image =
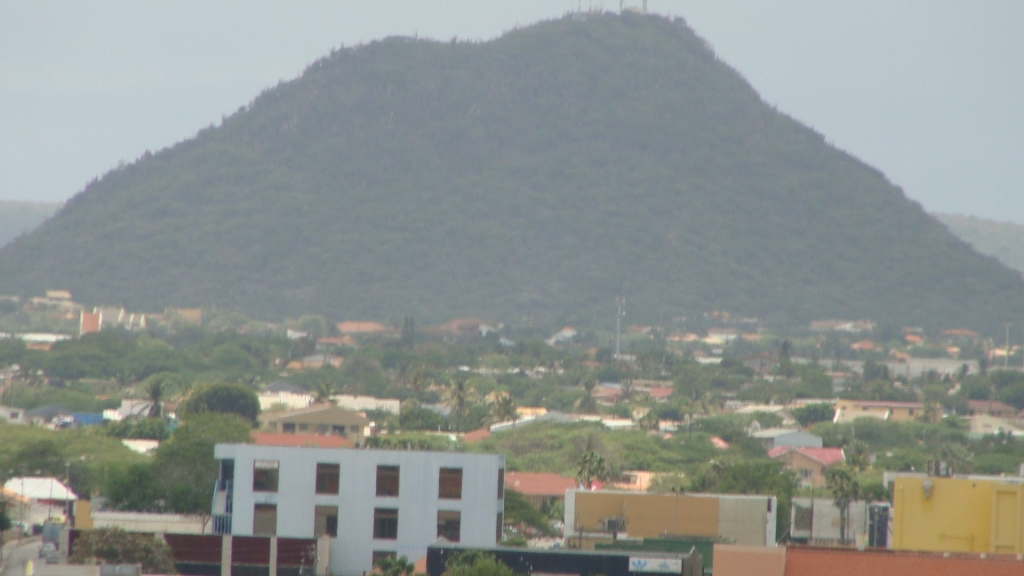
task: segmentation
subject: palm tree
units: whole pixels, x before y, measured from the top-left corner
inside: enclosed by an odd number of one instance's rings
[[[457,373],[450,378],[449,386],[445,393],[445,403],[451,410],[451,415],[457,422],[468,416],[471,403],[473,399],[472,391],[467,384],[467,377],[461,373]]]
[[[597,406],[596,401],[593,396],[593,392],[597,384],[597,380],[591,376],[582,381],[582,385],[584,389],[584,395],[575,402],[574,406],[574,410],[580,413],[593,413],[597,411]]]
[[[606,480],[608,476],[607,464],[602,456],[593,451],[587,451],[583,455],[580,461],[579,468],[576,475],[576,479],[578,483],[589,489],[595,480]]]
[[[490,418],[493,423],[519,420],[516,403],[507,392],[502,391],[493,394],[490,405],[491,409]]]
[[[335,391],[334,385],[324,380],[320,380],[315,385],[312,391],[314,399],[314,402],[318,404],[330,402],[331,398]]]

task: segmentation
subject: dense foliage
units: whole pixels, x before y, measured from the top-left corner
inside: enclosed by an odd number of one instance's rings
[[[827,144],[822,137],[771,107],[680,20],[626,13],[569,17],[519,29],[487,43],[452,43],[396,38],[336,51],[196,137],[107,174],[93,182],[39,229],[0,250],[0,293],[37,294],[50,287],[67,287],[83,302],[120,302],[134,309],[162,310],[167,305],[217,306],[267,317],[314,312],[337,318],[385,317],[406,314],[431,323],[455,316],[478,316],[517,323],[608,323],[615,295],[627,295],[631,320],[644,323],[720,309],[784,322],[818,317],[883,318],[909,325],[974,327],[995,333],[1005,317],[1024,317],[1021,276],[974,252],[871,168]]]
[[[142,572],[149,574],[175,574],[173,558],[170,547],[163,541],[162,537],[147,533],[129,532],[119,528],[99,528],[83,531],[75,540],[74,551],[68,561],[73,564],[85,564],[99,562],[106,564],[138,564],[142,566]]]

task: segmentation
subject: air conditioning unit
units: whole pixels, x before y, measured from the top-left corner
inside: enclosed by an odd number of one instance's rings
[[[613,517],[602,520],[601,524],[606,532],[625,532],[626,528],[626,523],[624,518]]]

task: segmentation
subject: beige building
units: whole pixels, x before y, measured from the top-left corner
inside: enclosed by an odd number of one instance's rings
[[[369,421],[363,414],[344,409],[332,404],[319,404],[304,408],[286,411],[264,413],[259,416],[260,430],[288,434],[304,433],[309,434],[334,435],[346,438],[357,446],[362,445]]]
[[[876,418],[881,420],[897,422],[906,422],[913,421],[921,415],[924,406],[918,402],[874,401],[839,399],[836,403],[836,410],[833,422],[838,423],[849,423],[857,418],[866,417]]]
[[[592,550],[597,543],[624,538],[656,538],[668,536],[710,538],[717,541],[756,546],[775,545],[777,499],[772,496],[687,493],[683,494],[658,494],[611,490],[590,491],[568,490],[565,497],[565,533],[567,546]]]

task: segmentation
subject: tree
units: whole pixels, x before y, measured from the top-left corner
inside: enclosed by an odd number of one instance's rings
[[[331,397],[335,392],[335,388],[333,384],[325,380],[321,380],[316,382],[312,390],[314,402],[319,404],[326,403],[331,401]]]
[[[443,576],[519,576],[509,566],[496,559],[493,555],[477,551],[467,551],[460,553],[455,553],[448,559]]]
[[[829,404],[823,403],[818,403],[799,407],[792,410],[792,415],[802,426],[807,427],[815,423],[831,421],[834,415],[835,410]]]
[[[687,413],[688,435],[692,440],[693,420],[695,414],[699,412],[706,415],[709,410],[711,402],[710,389],[710,381],[704,371],[699,367],[694,367],[678,377],[675,382],[676,392],[683,401]]]
[[[250,426],[246,420],[222,414],[205,413],[192,416],[179,427],[168,441],[162,442],[155,454],[153,464],[169,509],[178,513],[209,514],[211,490],[219,474],[213,452],[216,443],[249,443]]]
[[[658,412],[655,408],[651,408],[636,422],[641,430],[650,431],[658,430],[659,426],[659,416]]]
[[[148,416],[151,417],[158,417],[162,415],[161,412],[162,408],[161,404],[164,397],[168,395],[172,390],[180,386],[181,382],[180,376],[167,372],[160,372],[147,377],[142,383],[141,387],[146,393],[149,400],[152,404]]]
[[[380,572],[382,576],[412,576],[415,570],[415,565],[408,560],[406,556],[386,556],[378,560],[374,565]]]
[[[512,489],[506,488],[504,494],[504,522],[510,524],[523,524],[531,527],[544,535],[551,536],[556,535],[546,516],[527,501],[522,494]]]
[[[493,395],[493,399],[490,406],[490,419],[493,423],[514,421],[518,420],[518,413],[515,401],[507,392],[501,391]]]
[[[600,455],[593,451],[588,450],[583,455],[579,463],[579,467],[576,476],[576,481],[587,489],[591,489],[593,482],[598,480],[602,481],[607,479],[608,475],[608,468],[605,459]]]
[[[174,562],[170,548],[162,538],[155,537],[151,534],[127,532],[119,528],[99,528],[82,532],[75,541],[74,551],[68,560],[70,564],[86,564],[96,560],[111,564],[141,564],[143,573],[154,574],[174,574]]]
[[[164,506],[162,502],[165,494],[155,467],[150,462],[135,462],[126,465],[112,467],[106,474],[103,486],[103,492],[109,507],[116,510],[129,511],[158,512],[163,511]]]
[[[830,467],[825,471],[826,487],[832,494],[836,506],[840,512],[840,542],[846,542],[848,525],[849,509],[850,503],[861,498],[861,490],[852,470],[844,465]]]
[[[844,447],[844,452],[847,464],[859,471],[863,471],[870,466],[870,450],[868,445],[864,442],[860,440],[853,440]]]
[[[942,407],[941,402],[946,396],[946,391],[942,386],[935,384],[925,385],[922,391],[923,409],[919,419],[924,422],[937,422],[942,416]]]
[[[574,404],[574,408],[577,412],[587,414],[597,412],[597,406],[595,398],[593,396],[593,392],[597,384],[597,380],[592,376],[588,376],[582,380],[583,394]]]
[[[745,460],[736,462],[711,462],[692,478],[690,485],[691,491],[742,494],[769,494],[777,497],[779,509],[777,516],[777,534],[784,534],[789,526],[791,504],[797,485],[796,477],[793,472],[784,468],[782,462],[774,461]]]
[[[457,373],[451,377],[449,386],[445,393],[445,403],[451,410],[451,416],[457,427],[461,427],[469,414],[471,402],[474,397],[473,391],[468,387],[466,374]]]
[[[403,320],[400,339],[400,346],[410,350],[414,348],[415,340],[415,323],[412,316],[406,316]]]
[[[179,410],[185,418],[209,412],[236,414],[255,423],[260,410],[258,396],[249,388],[239,384],[219,382],[194,386],[191,392]]]

